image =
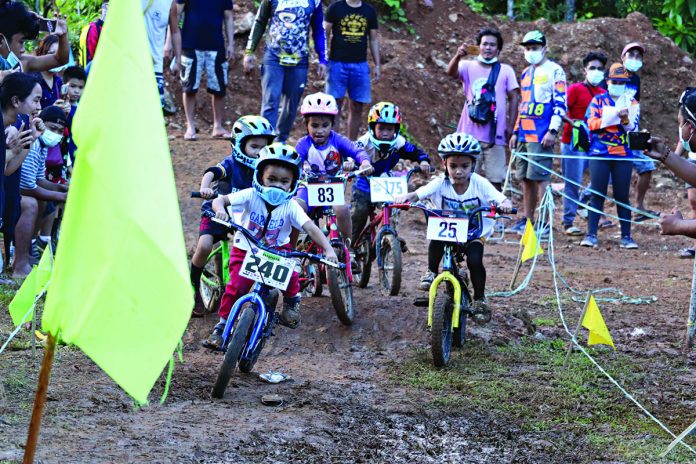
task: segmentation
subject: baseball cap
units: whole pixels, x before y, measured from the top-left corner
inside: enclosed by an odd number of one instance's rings
[[[632,49],[636,48],[640,50],[644,55],[645,51],[645,48],[641,43],[637,42],[633,42],[628,44],[623,48],[621,55],[623,57],[626,53]]]
[[[609,80],[622,81],[626,82],[630,80],[630,76],[628,72],[622,63],[615,63],[611,65],[607,78]]]
[[[538,30],[534,30],[527,33],[522,40],[521,45],[533,45],[535,44],[546,45],[546,38],[542,32]]]

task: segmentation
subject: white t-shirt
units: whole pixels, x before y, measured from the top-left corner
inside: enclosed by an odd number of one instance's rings
[[[163,73],[163,59],[166,34],[169,21],[169,13],[173,0],[141,0],[141,6],[144,12],[145,23],[154,66],[155,72],[159,73]]]
[[[308,216],[294,199],[292,199],[274,208],[269,217],[266,204],[253,188],[247,188],[228,195],[228,198],[233,209],[243,208],[240,225],[250,231],[259,240],[266,225],[264,241],[268,246],[279,247],[289,243],[289,236],[293,227],[299,229],[310,220]],[[248,241],[240,232],[236,232],[234,239],[234,246],[243,250],[248,250]]]
[[[468,188],[464,194],[457,194],[452,185],[449,179],[443,176],[437,178],[416,190],[419,199],[423,200],[427,198],[431,200],[437,209],[470,211],[481,206],[487,206],[493,203],[499,204],[506,200],[505,195],[499,191],[485,178],[473,172],[471,176]],[[488,237],[492,232],[494,223],[493,219],[484,217],[481,237]]]

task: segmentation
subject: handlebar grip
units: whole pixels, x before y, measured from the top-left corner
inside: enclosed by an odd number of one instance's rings
[[[517,215],[516,214],[518,213],[518,209],[516,208],[512,208],[511,210],[511,214]]]
[[[202,198],[202,196],[200,192],[198,191],[192,191],[191,194],[191,198]]]

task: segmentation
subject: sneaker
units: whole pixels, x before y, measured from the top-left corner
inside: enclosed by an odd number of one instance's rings
[[[639,248],[636,242],[629,236],[621,237],[620,248],[627,249],[637,249]]]
[[[527,220],[526,218],[522,218],[513,226],[509,229],[511,233],[515,233],[521,236],[524,235]]]
[[[633,221],[638,222],[643,222],[649,220],[655,219],[656,216],[659,216],[659,212],[647,209],[640,213],[634,213],[633,220]]]
[[[584,220],[587,220],[588,218],[588,210],[585,208],[580,207],[575,214]]]
[[[485,299],[473,301],[472,308],[472,317],[476,323],[481,324],[489,322],[491,319],[491,312],[489,308]]]
[[[293,329],[297,328],[300,324],[301,320],[300,307],[300,300],[295,298],[295,301],[284,301],[283,308],[280,314],[279,323],[284,326]]]
[[[208,339],[203,342],[203,346],[207,348],[217,350],[221,349],[223,341],[222,335],[225,327],[225,323],[219,322],[214,328]]]
[[[580,243],[581,246],[586,247],[597,247],[598,245],[598,240],[596,236],[587,234],[585,237]]]
[[[542,239],[546,239],[549,237],[550,233],[550,226],[549,224],[545,224],[542,229],[538,233],[539,237],[537,238]],[[535,231],[536,233],[536,228]]]
[[[564,225],[564,231],[565,235],[572,236],[578,236],[582,235],[582,233],[580,229],[572,224],[568,224]]]
[[[423,290],[429,290],[431,285],[435,278],[435,274],[431,271],[427,271],[426,274],[423,275],[420,280],[420,289]]]

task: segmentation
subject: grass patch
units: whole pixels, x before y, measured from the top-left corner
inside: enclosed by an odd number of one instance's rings
[[[472,409],[502,415],[519,423],[524,432],[568,431],[584,438],[585,446],[593,450],[594,459],[624,459],[630,462],[662,462],[657,458],[671,440],[656,424],[642,414],[634,404],[627,399],[580,353],[571,354],[568,368],[562,368],[567,347],[563,340],[538,342],[526,340],[517,346],[491,347],[476,341],[470,342],[460,351],[454,351],[448,369],[433,368],[429,351],[418,351],[402,363],[394,366],[393,382],[437,393],[432,403],[446,408],[451,411]],[[650,411],[652,405],[645,397],[645,373],[652,369],[629,356],[595,347],[592,354],[610,374],[630,392],[642,392],[635,395]],[[694,462],[694,455],[682,447],[676,447],[664,462]],[[549,318],[535,321],[539,325],[557,323]],[[686,439],[691,445],[694,439]]]

